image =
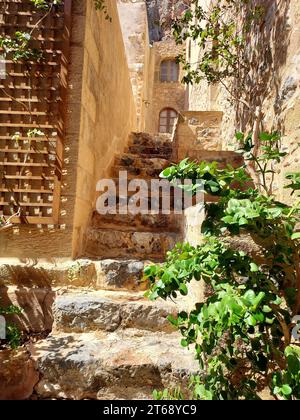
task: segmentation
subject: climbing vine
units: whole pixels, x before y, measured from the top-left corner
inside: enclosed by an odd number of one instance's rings
[[[239,132],[236,136],[239,150],[247,161],[252,161],[260,183],[254,186],[245,166],[235,169],[229,166],[221,170],[217,163],[197,163],[186,160],[163,171],[162,177],[174,182],[178,179],[192,179],[194,195],[200,187],[207,194],[218,197],[218,202],[206,204],[206,218],[202,228],[204,243],[195,248],[187,244],[178,244],[173,251],[168,253],[167,260],[163,265],[153,265],[146,268],[145,277],[152,285],[147,295],[153,300],[158,298],[175,299],[180,295],[189,295],[188,285],[194,279],[205,284],[206,296],[205,301],[197,303],[191,312],[181,312],[175,317],[169,317],[170,322],[182,333],[182,347],[194,347],[196,357],[199,362],[199,375],[192,378],[191,383],[192,398],[209,400],[260,399],[262,391],[266,389],[277,399],[300,400],[300,343],[295,338],[299,337],[296,316],[300,314],[300,233],[298,229],[300,218],[300,200],[292,206],[278,202],[271,192],[271,181],[267,178],[272,171],[272,161],[280,161],[285,155],[280,149],[280,137],[278,133],[259,133],[263,152],[258,158],[253,152],[254,146],[252,137]],[[300,173],[287,174],[291,195],[300,193]],[[172,391],[155,394],[158,399],[170,398]]]

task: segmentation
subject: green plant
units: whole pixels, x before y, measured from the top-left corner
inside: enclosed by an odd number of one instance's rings
[[[0,339],[0,345],[2,340],[3,344],[7,343],[8,344],[10,348],[14,349],[18,347],[20,344],[21,337],[21,333],[18,327],[15,325],[11,323],[7,323],[6,326],[6,338],[7,339],[3,340]],[[14,305],[10,305],[9,307],[4,308],[0,306],[0,316],[4,316],[21,315],[22,313],[22,309]]]
[[[263,30],[269,5],[257,4],[248,0],[224,0],[207,2],[206,6],[201,5],[198,0],[191,0],[190,5],[182,16],[176,19],[173,24],[173,35],[177,44],[182,45],[189,43],[194,46],[198,46],[198,56],[194,59],[185,51],[177,57],[182,66],[184,72],[183,83],[193,85],[204,81],[209,85],[216,85],[226,91],[228,100],[239,115],[243,114],[247,118],[236,118],[236,125],[241,130],[248,130],[252,132],[252,141],[254,146],[253,155],[257,158],[260,140],[258,135],[263,117],[262,106],[269,87],[267,83],[259,83],[254,79],[263,67],[263,62],[258,61],[256,72],[253,72],[253,59],[249,53],[249,46],[254,37]],[[256,173],[253,167],[253,162],[248,161],[248,170],[252,178],[256,181]],[[253,86],[249,96],[249,86]]]
[[[78,280],[79,280],[81,273],[82,267],[80,262],[78,261],[77,260],[70,268],[69,266],[68,273],[68,279],[70,282],[74,282]]]
[[[162,391],[157,391],[156,389],[153,393],[153,398],[156,400],[184,400],[184,397],[180,388],[181,387],[177,387],[177,388],[170,390],[166,389]]]
[[[161,176],[174,182],[178,179],[188,178],[192,180],[192,194],[202,185],[204,193],[219,197],[218,202],[206,204],[206,219],[202,227],[204,243],[196,247],[180,243],[169,253],[165,264],[148,266],[145,270],[145,278],[152,284],[146,295],[151,299],[175,299],[180,295],[188,295],[188,284],[194,279],[205,283],[207,300],[197,303],[193,312],[179,312],[177,317],[169,317],[170,322],[182,333],[182,347],[194,346],[199,365],[199,375],[191,379],[194,398],[213,400],[248,399],[259,399],[261,391],[267,387],[276,398],[299,399],[300,379],[300,362],[299,345],[293,344],[291,335],[294,316],[300,313],[300,235],[297,229],[300,218],[300,202],[290,205],[278,202],[271,193],[272,173],[272,162],[279,162],[286,155],[279,150],[279,133],[260,133],[259,137],[262,143],[262,151],[258,158],[254,155],[252,137],[238,133],[237,138],[241,152],[246,160],[252,161],[260,181],[257,186],[251,184],[245,167],[220,169],[217,163],[197,163],[186,160],[162,172]],[[289,174],[287,178],[293,181],[290,186],[294,192],[300,190],[298,183],[299,174]],[[246,251],[242,245],[246,234]]]
[[[16,62],[23,61],[27,62],[30,61],[40,61],[43,56],[43,52],[35,48],[30,48],[30,43],[32,39],[32,35],[29,33],[18,31],[16,31],[14,37],[0,37],[0,47],[3,51],[4,56],[6,57],[11,55],[12,59]]]

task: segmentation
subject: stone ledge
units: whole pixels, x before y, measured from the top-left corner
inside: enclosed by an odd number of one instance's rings
[[[199,369],[198,363],[194,359],[193,353],[180,347],[180,336],[176,333],[172,334],[144,332],[142,333],[138,330],[127,330],[121,333],[81,334],[62,334],[54,336],[50,336],[45,340],[30,347],[30,351],[42,378],[35,389],[40,398],[94,399],[151,398],[153,390],[177,386],[181,384],[185,387],[188,383],[191,374],[195,374]]]

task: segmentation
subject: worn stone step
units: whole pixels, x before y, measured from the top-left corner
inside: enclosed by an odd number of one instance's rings
[[[149,232],[131,232],[119,230],[114,230],[94,229],[90,228],[87,232],[87,243],[85,255],[89,257],[104,258],[124,258],[122,257],[139,258],[142,260],[149,259],[159,260],[163,259],[167,251],[173,248],[180,239],[180,236],[172,232],[155,233]]]
[[[125,154],[115,156],[115,165],[123,167],[126,169],[129,167],[140,168],[144,168],[146,167],[150,169],[160,169],[161,171],[170,165],[170,161],[166,159],[157,157],[150,157],[144,158],[133,154],[127,153],[123,153]]]
[[[173,388],[181,384],[184,389],[188,384],[190,376],[199,371],[199,366],[194,359],[193,352],[180,346],[180,338],[177,333],[156,333],[129,329],[120,332],[108,333],[62,334],[50,336],[45,340],[30,346],[31,355],[40,373],[40,380],[34,389],[40,398],[69,399],[77,400],[86,399],[106,400],[111,399],[152,399],[152,393],[154,389]]]
[[[173,147],[159,146],[150,146],[144,145],[146,146],[136,145],[132,145],[128,147],[128,153],[144,158],[147,157],[151,158],[155,157],[164,159],[169,160],[172,158],[173,151]]]
[[[153,134],[141,132],[139,133],[131,133],[131,134],[129,138],[129,144],[132,145],[139,145],[153,147],[158,147],[156,146],[165,147],[172,147],[172,135],[168,134]]]
[[[132,197],[138,193],[143,197],[150,197],[150,193],[152,197],[170,196],[173,197],[175,188],[169,181],[156,178],[149,178],[147,177],[143,178],[139,178],[132,176],[134,175],[129,174],[128,178],[126,183],[123,178],[112,178],[114,184],[117,197],[122,197],[127,194],[128,197]],[[157,181],[161,182],[158,185]],[[122,190],[125,188],[125,191]],[[137,180],[137,182],[134,181]]]
[[[144,298],[143,292],[135,293],[131,292],[103,291],[96,291],[90,292],[77,289],[75,292],[65,293],[56,297],[53,307],[54,327],[54,331],[63,332],[75,332],[79,333],[104,330],[110,332],[126,328],[135,328],[143,330],[172,332],[174,329],[167,319],[168,315],[176,313],[176,306],[171,302],[158,301],[152,302],[148,299]]]
[[[213,150],[201,150],[193,149],[189,148],[188,150],[184,149],[179,149],[178,152],[180,159],[181,160],[188,157],[190,160],[194,160],[200,162],[202,161],[211,162],[215,161],[219,163],[219,167],[225,167],[229,164],[236,168],[241,166],[245,163],[242,155],[237,153],[233,151]]]
[[[118,206],[117,214],[110,214],[102,215],[94,212],[91,223],[91,227],[95,229],[113,229],[116,227],[121,228],[125,231],[132,231],[155,232],[164,230],[173,232],[177,232],[181,230],[182,217],[173,213],[169,215],[159,214],[140,214],[134,215],[129,213],[125,214],[120,214],[119,211],[123,208]]]
[[[1,295],[4,303],[8,304],[13,301],[17,305],[20,299],[24,302],[22,306],[26,307],[26,314],[21,316],[22,322],[32,318],[31,314],[39,308],[43,315],[39,314],[38,318],[38,322],[43,322],[44,318],[52,315],[49,311],[53,301],[53,295],[52,291],[62,287],[83,288],[114,290],[144,290],[146,286],[139,282],[143,275],[144,266],[148,262],[132,259],[109,259],[99,260],[79,259],[74,261],[72,260],[53,263],[42,262],[32,265],[26,264],[17,260],[0,262],[0,283]],[[22,284],[22,290],[19,289]]]
[[[149,166],[139,167],[130,166],[126,167],[127,166],[122,166],[114,165],[111,169],[111,175],[114,179],[114,177],[118,177],[121,171],[122,172],[127,171],[128,175],[132,178],[143,179],[153,178],[158,179],[164,167],[158,168],[153,167]]]

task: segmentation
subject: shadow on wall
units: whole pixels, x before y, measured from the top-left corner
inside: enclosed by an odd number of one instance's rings
[[[23,331],[30,333],[46,333],[51,331],[53,323],[53,318],[52,307],[55,297],[56,292],[49,287],[32,287],[17,285],[14,286],[0,285],[0,306],[6,308],[12,305],[14,305],[22,309],[22,313],[19,315],[12,315],[6,316],[6,322],[15,324]]]
[[[256,107],[262,105],[271,92],[274,99],[274,112],[278,117],[278,121],[275,121],[276,129],[282,130],[282,122],[280,119],[284,97],[284,93],[281,88],[282,82],[281,70],[287,61],[287,54],[290,43],[290,37],[291,29],[288,24],[289,16],[289,11],[291,0],[255,0],[244,7],[249,8],[254,6],[262,6],[266,12],[259,27],[259,31],[257,34],[257,26],[252,25],[249,31],[247,39],[246,57],[249,63],[250,69],[246,69],[243,76],[243,89],[247,96],[246,100],[250,104],[251,112],[243,105],[237,105],[236,121],[240,124],[243,131],[252,126],[254,118],[253,111]]]

